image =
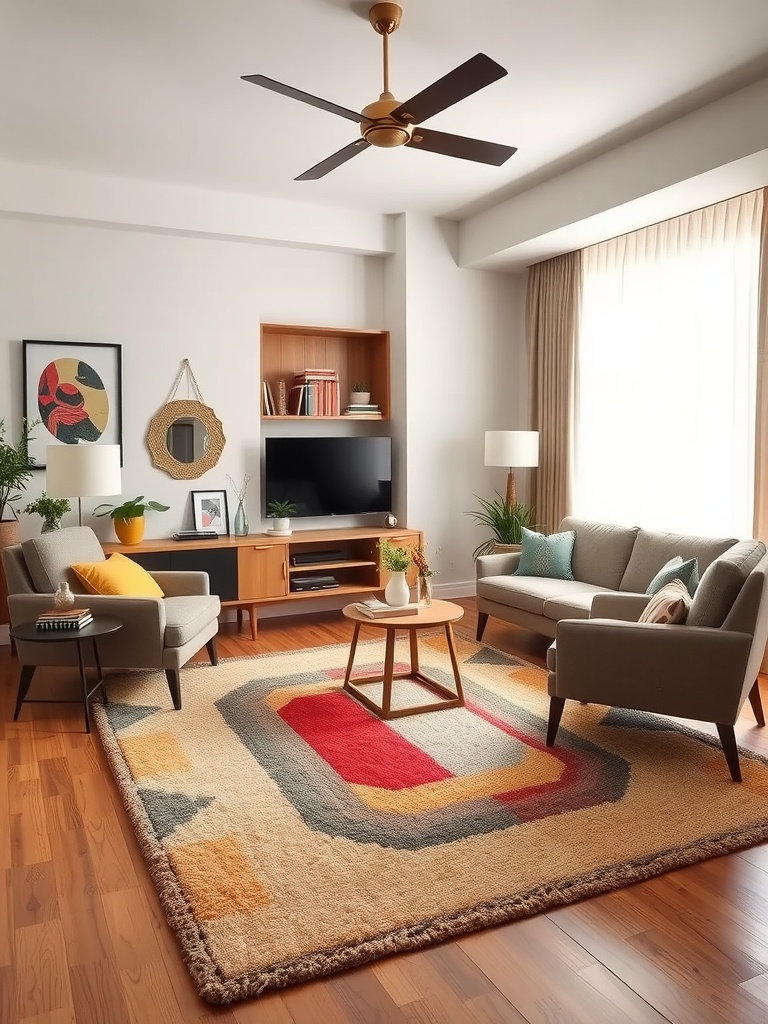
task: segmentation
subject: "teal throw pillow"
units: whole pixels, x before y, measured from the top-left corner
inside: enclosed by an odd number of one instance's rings
[[[522,548],[520,560],[515,575],[542,577],[567,580],[574,580],[571,564],[576,531],[568,531],[547,536],[522,528]]]
[[[653,579],[646,589],[646,595],[654,595],[674,579],[680,579],[684,584],[692,598],[699,583],[698,560],[694,558],[684,561],[681,556],[675,556],[666,563]]]

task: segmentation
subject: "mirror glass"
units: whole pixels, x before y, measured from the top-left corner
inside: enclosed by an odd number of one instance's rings
[[[220,421],[211,408],[199,401],[187,400],[175,400],[167,403],[151,420],[147,436],[147,443],[154,465],[177,479],[196,479],[216,465],[223,450],[225,439]]]

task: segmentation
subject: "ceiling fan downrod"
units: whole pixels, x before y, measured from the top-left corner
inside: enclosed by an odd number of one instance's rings
[[[361,111],[365,118],[360,127],[362,137],[371,145],[383,148],[392,148],[404,145],[411,139],[412,127],[401,123],[390,117],[391,112],[402,104],[389,92],[389,65],[388,42],[389,36],[399,27],[402,16],[402,9],[398,4],[390,2],[381,2],[373,5],[369,11],[369,20],[375,31],[382,36],[383,50],[383,90],[378,101],[368,104]]]

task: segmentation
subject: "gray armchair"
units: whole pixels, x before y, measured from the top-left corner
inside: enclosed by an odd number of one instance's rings
[[[115,616],[125,624],[118,632],[103,637],[99,643],[99,656],[103,669],[164,669],[174,706],[178,711],[181,707],[180,668],[205,644],[212,665],[218,661],[215,643],[220,605],[218,596],[210,595],[208,574],[203,572],[151,572],[166,596],[161,598],[95,595],[88,593],[70,568],[73,563],[102,561],[106,557],[94,532],[89,527],[72,527],[48,533],[3,550],[3,565],[6,579],[11,626],[34,621],[41,612],[53,608],[53,593],[64,579],[74,593],[81,596],[94,615]],[[52,643],[43,644],[18,641],[16,645],[19,660],[29,682],[36,666],[77,664],[76,645]]]
[[[764,543],[744,540],[707,567],[696,592],[685,624],[675,625],[621,621],[637,619],[639,605],[634,595],[606,594],[594,598],[591,619],[559,621],[556,638],[547,656],[550,703],[547,746],[554,744],[566,700],[607,705],[715,723],[733,781],[742,781],[734,726],[748,697],[759,726],[765,726],[757,679],[768,638],[768,557]]]

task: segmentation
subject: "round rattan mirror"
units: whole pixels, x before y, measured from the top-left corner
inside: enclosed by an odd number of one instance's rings
[[[225,440],[221,422],[210,407],[199,401],[186,399],[169,401],[151,420],[146,440],[154,465],[177,479],[197,479],[216,465],[224,448]]]

